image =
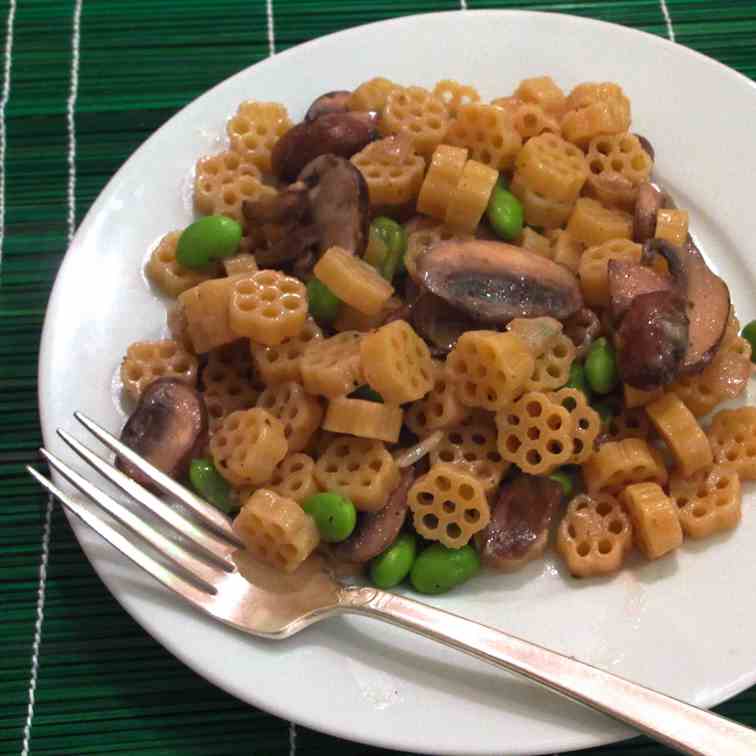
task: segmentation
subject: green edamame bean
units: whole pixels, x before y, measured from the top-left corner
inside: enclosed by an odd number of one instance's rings
[[[518,237],[522,230],[523,224],[523,207],[519,200],[499,181],[495,186],[489,200],[486,213],[490,226],[497,235],[504,240],[511,241]]]
[[[404,533],[399,535],[391,546],[372,560],[370,567],[370,579],[375,586],[384,589],[392,588],[401,583],[409,573],[416,558],[416,537],[410,533]]]
[[[604,336],[594,342],[590,349],[585,362],[585,375],[590,388],[597,393],[606,394],[612,391],[617,384],[618,378],[616,358],[614,349]]]
[[[463,583],[476,574],[480,567],[480,560],[476,551],[471,546],[467,545],[459,549],[450,549],[439,543],[435,543],[421,552],[415,561],[410,573],[410,579],[413,586],[418,592],[431,595],[441,594]]]
[[[305,500],[302,506],[303,510],[313,518],[319,530],[322,540],[328,543],[335,543],[345,540],[353,531],[356,525],[356,510],[351,500],[339,494],[331,492],[325,492],[312,495]]]
[[[403,269],[403,261],[407,245],[407,236],[405,228],[391,218],[381,216],[374,219],[370,225],[368,246],[364,256],[365,260],[376,268],[386,280],[391,281],[396,272]]]
[[[745,339],[751,344],[752,350],[751,361],[756,363],[756,320],[755,320],[748,323],[742,330],[741,335]]]
[[[361,386],[349,395],[350,397],[378,403],[384,403],[382,396],[368,385],[366,384]]]
[[[238,250],[242,235],[242,227],[237,221],[221,215],[205,216],[188,226],[181,235],[178,242],[176,254],[177,261],[182,265],[189,268],[197,268],[202,267],[215,260],[233,255]]]
[[[204,499],[225,513],[229,513],[237,507],[231,495],[231,488],[228,482],[219,474],[211,460],[206,458],[199,458],[191,460],[189,471],[189,480],[195,491]]]
[[[308,282],[306,286],[308,299],[309,311],[312,316],[318,323],[325,324],[329,324],[335,320],[339,313],[341,305],[341,300],[323,283],[318,279],[313,277]]]
[[[573,362],[570,368],[569,378],[565,386],[568,388],[574,388],[584,393],[586,397],[590,400],[591,392],[586,379],[584,366],[581,363]]]
[[[564,470],[557,470],[548,476],[548,478],[558,483],[562,488],[563,494],[566,498],[570,498],[574,489],[574,483],[571,475]]]

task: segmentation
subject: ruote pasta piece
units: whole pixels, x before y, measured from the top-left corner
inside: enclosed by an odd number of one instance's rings
[[[573,202],[577,197],[588,176],[589,170],[585,157],[580,149],[554,134],[548,133],[529,139],[517,155],[515,166],[516,173],[523,184],[543,196],[562,202]]]
[[[182,231],[174,231],[165,235],[153,251],[147,264],[145,270],[149,278],[161,291],[175,298],[184,291],[202,282],[213,278],[217,271],[217,267],[212,265],[205,269],[200,270],[187,268],[179,264],[176,259],[176,249]]]
[[[610,82],[601,83],[584,83],[575,87],[569,95],[565,104],[565,112],[561,122],[562,134],[565,139],[582,147],[586,146],[593,138],[601,135],[622,133],[628,130],[631,118],[629,101],[618,84]]]
[[[513,126],[520,135],[524,142],[534,137],[547,133],[557,136],[561,135],[561,129],[557,118],[545,112],[541,106],[536,104],[523,102],[513,109],[512,118]]]
[[[548,395],[550,399],[566,409],[570,414],[572,425],[571,432],[573,449],[569,464],[581,464],[594,454],[594,443],[601,428],[601,419],[597,412],[588,405],[585,395],[582,391],[572,388],[563,388],[558,391]]]
[[[178,298],[187,334],[196,353],[201,354],[237,340],[238,336],[231,329],[229,315],[229,307],[231,292],[237,277],[229,277],[205,281],[183,292]]]
[[[378,113],[382,112],[386,104],[389,94],[393,91],[402,87],[383,77],[376,77],[359,85],[351,94],[348,103],[349,109],[353,111],[373,111]]]
[[[292,127],[286,108],[280,103],[247,101],[240,104],[235,114],[228,122],[227,129],[233,151],[241,155],[246,161],[255,165],[264,173],[271,173],[271,153],[278,139]]]
[[[648,416],[642,407],[634,409],[623,408],[618,414],[612,416],[606,424],[604,431],[604,439],[611,441],[621,441],[629,438],[648,439],[650,432],[650,424]]]
[[[656,559],[674,550],[682,544],[683,535],[675,503],[664,492],[658,484],[650,482],[632,484],[624,489],[620,496],[620,500],[630,517],[635,541],[643,554],[649,559]]]
[[[663,485],[667,482],[667,473],[661,454],[644,440],[633,438],[629,438],[621,441],[604,443],[583,466],[583,476],[589,493],[617,493],[627,486],[635,483],[651,481]]]
[[[482,483],[471,473],[455,465],[440,463],[432,466],[427,474],[415,481],[408,494],[408,502],[413,515],[414,526],[418,533],[429,540],[436,540],[450,548],[462,548],[475,533],[483,529],[490,522],[490,510]]]
[[[445,79],[438,82],[433,89],[433,95],[443,102],[449,114],[453,117],[457,115],[461,106],[477,102],[481,99],[478,92],[473,86],[461,84],[454,80],[449,79]]]
[[[305,350],[300,360],[300,371],[304,387],[308,393],[334,398],[349,394],[363,383],[362,368],[360,352],[361,333],[354,331],[345,331],[327,339],[313,340]]]
[[[296,501],[300,504],[310,496],[317,493],[319,489],[314,477],[314,460],[305,453],[294,453],[286,456],[275,469],[270,481],[269,488],[281,496]]]
[[[714,462],[718,464],[724,464],[732,466],[742,480],[751,480],[756,479],[756,407],[742,407],[734,410],[721,410],[714,417],[707,433],[713,454]]]
[[[134,400],[138,399],[145,388],[157,378],[173,378],[194,386],[197,380],[197,369],[198,365],[196,357],[174,340],[160,340],[158,341],[142,341],[131,344],[122,363],[120,374],[125,389]]]
[[[427,90],[420,87],[397,88],[388,93],[379,124],[380,131],[387,135],[404,133],[409,137],[417,153],[428,158],[445,137],[449,122],[449,115],[443,102]]]
[[[579,265],[578,272],[581,288],[586,304],[592,307],[607,307],[610,301],[608,271],[608,264],[610,260],[623,260],[629,262],[639,263],[641,258],[641,246],[626,239],[612,239],[590,247],[582,255]]]
[[[421,186],[417,201],[417,211],[441,221],[445,219],[447,209],[453,193],[460,179],[467,160],[468,149],[442,144],[437,147],[433,153],[429,167]]]
[[[510,190],[520,201],[523,207],[524,217],[525,222],[530,225],[542,227],[546,229],[553,229],[561,226],[567,221],[571,214],[575,203],[570,201],[565,202],[552,199],[538,192],[525,184],[523,180],[516,172],[510,185]]]
[[[525,387],[527,391],[547,391],[562,387],[566,384],[569,378],[570,368],[576,356],[576,347],[570,338],[564,334],[559,334],[546,350],[546,351],[535,359],[534,370]]]
[[[521,81],[514,93],[515,97],[522,101],[539,105],[546,112],[556,116],[561,117],[566,105],[566,97],[562,89],[548,76],[539,76],[525,79]]]
[[[632,235],[632,216],[621,210],[606,208],[594,199],[586,197],[580,197],[576,202],[567,224],[567,230],[571,236],[587,245],[597,245],[613,240],[630,239]]]
[[[304,352],[310,344],[321,341],[323,337],[322,331],[309,314],[302,328],[295,336],[285,340],[277,346],[267,346],[251,342],[251,351],[259,376],[266,385],[273,385],[280,382],[293,381],[302,382],[300,365]]]
[[[655,238],[665,240],[676,246],[683,246],[686,242],[688,236],[689,216],[686,210],[666,208],[662,208],[657,211],[657,219],[655,231]]]
[[[456,232],[470,234],[474,233],[487,206],[491,194],[498,178],[498,171],[474,160],[467,160],[460,179],[450,197],[446,212],[445,224]]]
[[[633,211],[638,194],[638,188],[641,183],[648,180],[653,162],[636,136],[629,133],[611,135],[604,135],[596,137],[590,141],[587,154],[587,160],[590,172],[588,178],[587,187],[592,196],[607,206]]]
[[[342,434],[348,434],[360,437],[394,443],[398,441],[403,419],[403,409],[397,405],[344,397],[330,399],[322,426],[324,430]]]
[[[435,430],[449,427],[459,423],[466,417],[469,411],[467,407],[461,403],[452,384],[447,377],[445,363],[438,361],[433,361],[432,375],[433,379],[433,386],[430,392],[423,398],[413,403],[405,415],[405,423],[413,433],[421,437],[425,436]]]
[[[260,395],[257,401],[257,407],[265,410],[278,419],[283,424],[284,434],[290,452],[300,452],[308,446],[313,435],[319,427],[323,416],[323,409],[320,402],[316,397],[306,394],[304,388],[297,382],[287,382],[267,387]]]
[[[351,161],[363,176],[368,188],[371,206],[402,205],[416,199],[420,190],[425,169],[425,160],[413,150],[411,141],[403,135],[386,138],[370,143],[352,157]]]

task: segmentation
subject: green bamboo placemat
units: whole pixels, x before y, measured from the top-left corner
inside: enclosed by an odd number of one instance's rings
[[[0,93],[0,501],[1,582],[0,745],[1,753],[174,755],[376,754],[384,752],[315,733],[241,704],[189,671],[142,631],[113,600],[90,568],[57,505],[51,512],[44,497],[22,469],[35,460],[40,439],[36,401],[36,362],[44,308],[62,255],[76,225],[109,178],[136,147],[180,107],[219,81],[276,51],[340,29],[395,16],[455,8],[517,7],[577,14],[615,22],[676,39],[756,79],[756,4],[751,0],[722,3],[699,0],[588,0],[510,3],[361,0],[169,0],[1,0],[0,19],[5,52]],[[726,715],[756,725],[756,688],[718,708]],[[660,756],[670,751],[642,739],[585,753]]]

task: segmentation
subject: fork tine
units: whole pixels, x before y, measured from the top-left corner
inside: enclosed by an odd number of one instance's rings
[[[184,579],[142,551],[123,535],[97,515],[63,492],[48,479],[31,466],[26,466],[27,470],[43,487],[60,500],[63,505],[124,555],[165,586],[185,598],[196,603],[206,601],[208,594],[214,595],[216,591],[213,587],[198,580],[203,589]]]
[[[81,458],[93,467],[103,476],[144,506],[182,535],[191,540],[200,552],[207,558],[227,571],[233,571],[233,566],[225,559],[230,549],[225,541],[221,542],[218,537],[214,538],[192,521],[187,519],[178,511],[101,458],[64,430],[58,428],[57,433]]]
[[[201,582],[210,592],[214,593],[213,582],[221,572],[216,568],[204,562],[186,550],[179,544],[169,539],[120,503],[98,488],[47,450],[41,447],[40,451],[50,465],[86,496],[99,505],[113,517],[153,546],[157,551]]]
[[[77,411],[73,416],[107,447],[132,464],[161,489],[177,498],[199,517],[204,522],[218,531],[237,548],[244,548],[244,544],[238,538],[231,527],[229,519],[213,507],[148,462],[88,417]]]

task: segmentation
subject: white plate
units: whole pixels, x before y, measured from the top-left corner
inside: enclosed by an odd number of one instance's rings
[[[609,24],[560,15],[519,12],[470,12],[417,16],[357,28],[308,43],[243,71],[193,102],[153,135],[113,178],[87,215],[64,261],[48,308],[40,364],[40,398],[45,444],[71,458],[55,437],[55,427],[76,428],[70,414],[77,408],[116,430],[124,419],[111,389],[118,364],[129,342],[164,333],[165,305],[146,285],[141,268],[147,250],[162,234],[191,221],[190,178],[196,158],[222,147],[225,121],[240,101],[250,98],[285,102],[294,118],[300,118],[311,99],[324,91],[351,87],[376,75],[425,86],[447,77],[475,84],[485,98],[507,95],[522,78],[549,72],[565,89],[585,80],[618,80],[632,100],[634,129],[650,137],[657,150],[656,176],[691,213],[693,231],[729,284],[742,321],[754,318],[753,275],[747,258],[756,237],[751,184],[756,171],[752,129],[756,119],[756,91],[749,81],[714,61],[653,36]],[[285,643],[261,642],[207,619],[171,597],[75,521],[73,527],[88,557],[115,597],[153,636],[194,670],[238,697],[275,714],[339,736],[388,747],[439,754],[545,753],[595,745],[630,735],[620,726],[476,661],[389,626],[354,618],[328,621]],[[743,523],[733,535],[682,548],[677,555],[653,564],[635,564],[612,580],[570,581],[552,555],[511,576],[486,575],[434,604],[493,625],[699,705],[712,706],[756,681],[756,606],[751,599],[756,571],[753,558],[756,530],[752,488],[747,485]]]

